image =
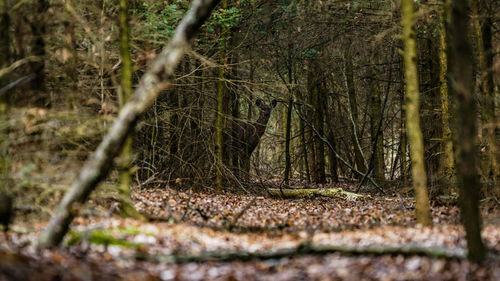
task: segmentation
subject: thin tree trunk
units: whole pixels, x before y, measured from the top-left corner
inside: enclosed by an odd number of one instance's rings
[[[491,194],[498,196],[500,193],[495,194],[493,188],[495,187],[498,174],[498,165],[496,155],[498,150],[497,148],[495,134],[495,95],[493,73],[493,61],[492,32],[493,18],[490,14],[490,9],[493,9],[487,0],[479,0],[475,1],[471,1],[473,13],[473,18],[477,42],[477,46],[479,63],[479,86],[481,93],[481,125],[482,135],[486,149],[484,156],[484,164],[482,168],[483,175],[488,183],[484,195]]]
[[[289,184],[289,176],[291,168],[290,146],[291,124],[292,117],[293,97],[293,93],[290,93],[290,97],[289,99],[286,117],[285,144],[285,164],[284,181],[286,186],[290,185]]]
[[[302,157],[306,175],[306,179],[309,184],[311,182],[311,178],[309,166],[308,155],[307,144],[304,121],[301,118],[299,121],[300,139],[302,150]],[[303,102],[303,98],[299,90],[296,90],[297,100]],[[306,114],[303,112],[301,112],[301,114]]]
[[[50,4],[47,0],[36,0],[35,3],[34,20],[31,24],[33,38],[32,55],[42,58],[39,60],[31,62],[31,67],[36,76],[31,82],[31,89],[37,92],[38,94],[35,104],[38,106],[43,107],[50,106],[50,98],[48,95],[46,87],[45,62],[46,46],[44,38],[46,31],[46,14]]]
[[[288,59],[287,63],[288,69],[288,87],[287,85],[288,90],[289,98],[287,110],[286,115],[285,140],[285,162],[284,181],[287,187],[289,184],[289,180],[291,169],[291,157],[290,153],[291,139],[290,141],[291,136],[291,132],[292,126],[291,128],[292,116],[292,109],[294,102],[293,98],[296,87],[292,85],[293,81],[293,67],[291,54],[292,54],[290,45],[288,52]]]
[[[8,13],[8,9],[7,0],[0,0],[0,69],[4,69],[9,66],[11,60],[10,45],[10,40],[11,40],[9,32],[10,22],[10,17]],[[11,160],[8,151],[9,143],[8,130],[2,129],[0,133],[0,192],[4,192],[10,188],[11,182],[10,166]],[[0,118],[6,121],[9,108],[9,91],[5,93],[0,93]],[[0,88],[2,88],[9,83],[8,77],[0,77]],[[10,208],[6,208],[7,211]]]
[[[130,51],[130,37],[128,15],[128,0],[120,0],[119,5],[120,3],[119,23],[120,27],[120,54],[122,62],[121,75],[121,95],[120,102],[122,108],[132,95],[132,63]],[[134,207],[130,197],[130,192],[132,173],[132,136],[130,133],[125,141],[118,165],[119,177],[118,189],[120,196],[120,203],[121,213],[123,216],[132,217],[138,219],[145,219]]]
[[[333,114],[330,114],[328,110],[329,107],[328,102],[323,102],[324,110],[326,118],[327,132],[327,138],[329,143],[336,149],[337,145],[334,131],[333,118]],[[329,149],[327,154],[328,156],[331,180],[333,182],[338,182],[339,178],[338,171],[338,160],[333,151]],[[332,103],[331,107],[333,108],[334,102],[332,98]]]
[[[371,152],[374,154],[373,159],[373,164],[374,178],[377,180],[382,181],[385,179],[384,172],[385,163],[384,163],[383,140],[383,130],[382,128],[380,134],[377,132],[379,128],[379,124],[383,117],[382,115],[382,111],[381,92],[379,87],[378,82],[375,78],[376,73],[378,73],[376,66],[378,62],[376,58],[377,54],[372,55],[371,64],[369,67],[371,102],[370,111],[371,109],[371,133],[372,143],[374,143],[375,150]],[[377,51],[373,50],[374,54]]]
[[[439,77],[440,81],[441,110],[442,114],[442,130],[443,154],[441,167],[442,169],[442,173],[445,178],[444,184],[450,188],[454,181],[455,174],[455,170],[453,150],[452,135],[450,124],[449,95],[448,97],[447,68],[447,52],[446,35],[445,22],[449,12],[449,0],[446,0],[445,7],[443,10],[442,21],[440,25],[439,39],[440,39],[439,59],[440,65],[440,73]]]
[[[236,91],[232,90],[230,93],[230,98],[231,102],[230,106],[231,110],[231,116],[232,116],[230,124],[231,128],[231,142],[230,149],[232,158],[231,159],[231,168],[234,175],[238,178],[240,178],[240,167],[239,169],[240,158],[241,140],[239,140],[238,136],[240,124],[239,120],[240,118],[240,94]],[[239,57],[237,53],[233,51],[232,58],[232,65],[231,78],[236,81],[239,80],[238,66],[239,64]],[[231,36],[231,45],[233,46],[237,45],[240,40],[234,32]]]
[[[406,92],[407,103],[406,104],[406,114],[408,133],[408,138],[410,146],[410,154],[412,166],[412,177],[416,200],[416,215],[418,223],[424,225],[432,225],[427,187],[427,179],[424,164],[424,151],[422,131],[420,126],[419,103],[419,94],[417,64],[417,52],[414,28],[414,7],[413,0],[402,0],[402,19],[403,31],[404,53],[405,70]]]
[[[325,167],[325,163],[324,144],[319,137],[324,137],[324,115],[322,102],[324,102],[321,98],[325,96],[323,83],[318,63],[317,61],[311,61],[308,82],[308,84],[310,99],[313,110],[311,115],[314,125],[320,136],[312,135],[313,157],[312,166],[313,164],[313,182],[318,183],[326,183]]]
[[[311,60],[308,61],[307,84],[307,103],[311,106],[306,108],[307,119],[315,126],[316,124],[314,119],[315,117],[314,109],[315,107],[315,97],[317,89],[316,84],[317,74],[315,71],[314,62]],[[316,143],[316,137],[314,133],[310,129],[308,136],[308,160],[310,167],[311,178],[312,182],[318,183],[318,176],[317,161],[316,159],[317,155],[315,143]]]
[[[240,128],[239,122],[236,121],[240,119],[240,99],[238,93],[232,92],[231,97],[232,102],[231,105],[232,111],[231,132],[232,130],[231,138],[232,140],[231,145],[232,165],[232,170],[234,174],[237,178],[240,178],[240,169],[239,165],[240,161],[240,155],[239,151],[241,150],[241,142],[238,138],[239,126]]]
[[[69,85],[69,93],[67,93],[69,102],[69,109],[74,109],[77,104],[76,97],[78,89],[78,83],[77,58],[75,38],[75,23],[68,20],[63,23],[65,27],[64,42],[64,47],[65,51],[69,54],[69,56],[65,63],[64,70],[66,72],[67,82]]]
[[[0,0],[0,69],[6,68],[10,63],[11,58],[10,49],[10,36],[9,32],[10,22],[10,17],[8,11],[8,4],[7,0]],[[0,115],[5,114],[7,110],[9,102],[9,92],[0,94]],[[4,87],[9,82],[7,78],[3,77],[4,78],[0,78],[0,88]]]
[[[358,120],[358,109],[357,100],[354,81],[354,75],[352,58],[351,54],[348,49],[345,54],[345,67],[346,83],[348,94],[349,108],[350,112],[349,116],[351,120],[352,127],[352,131],[351,138],[353,144],[355,161],[357,168],[360,172],[366,172],[367,163],[361,148],[361,145],[359,141],[358,134],[357,124]]]
[[[401,122],[400,127],[401,127],[400,140],[400,159],[401,163],[400,168],[400,178],[402,181],[403,187],[408,187],[408,182],[407,169],[408,171],[407,162],[407,139],[406,116],[406,109],[405,102],[406,104],[405,93],[404,68],[404,64],[402,58],[400,61],[400,77],[401,83],[400,90],[401,88],[400,103],[401,112],[400,114],[401,118]]]
[[[135,125],[140,115],[144,113],[155,100],[160,92],[172,84],[172,77],[177,66],[183,57],[185,52],[189,48],[190,42],[198,29],[210,14],[212,10],[218,2],[217,0],[194,0],[190,8],[177,28],[173,39],[156,59],[152,63],[149,69],[142,77],[133,97],[125,104],[116,120],[97,149],[90,157],[82,169],[80,174],[64,197],[50,221],[48,226],[44,229],[39,238],[39,247],[49,247],[58,245],[62,240],[68,229],[71,222],[78,211],[78,206],[84,203],[97,184],[107,175],[111,167],[113,159],[118,155],[129,133]]]
[[[468,258],[473,261],[478,262],[484,261],[486,257],[486,251],[481,236],[481,218],[478,206],[479,193],[481,186],[477,172],[476,145],[476,136],[477,132],[476,123],[476,104],[473,92],[474,86],[472,64],[473,66],[472,48],[469,42],[468,32],[469,28],[468,0],[453,0],[451,8],[451,21],[449,25],[448,40],[449,55],[448,70],[450,96],[454,97],[455,128],[453,136],[457,159],[457,176],[459,188],[461,216],[466,233],[468,252]]]
[[[427,50],[425,57],[425,61],[422,65],[426,65],[427,70],[421,67],[422,74],[428,76],[421,79],[426,82],[423,87],[422,101],[420,109],[420,112],[424,112],[421,116],[421,120],[423,134],[424,146],[424,152],[425,166],[427,175],[427,179],[432,195],[446,194],[439,183],[443,175],[438,173],[441,169],[440,164],[441,142],[437,141],[442,137],[441,129],[440,102],[439,75],[439,47],[436,46],[437,38],[433,36],[430,36],[424,40],[423,44]]]
[[[224,133],[223,135],[224,127],[224,110],[225,86],[225,67],[227,63],[226,51],[227,43],[226,39],[227,33],[227,27],[222,24],[221,28],[220,59],[220,65],[218,69],[219,73],[218,72],[217,93],[217,99],[216,122],[215,126],[216,130],[215,146],[216,156],[216,171],[215,188],[216,192],[221,193],[223,189],[223,182],[224,156]],[[227,0],[222,0],[222,9],[228,9]]]

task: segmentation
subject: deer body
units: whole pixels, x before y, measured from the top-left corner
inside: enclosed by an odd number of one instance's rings
[[[240,147],[237,149],[240,166],[240,170],[242,170],[244,176],[248,176],[250,168],[250,161],[251,155],[257,146],[259,142],[265,131],[267,124],[269,120],[272,109],[276,106],[276,100],[273,100],[270,105],[265,105],[259,98],[256,102],[256,104],[259,108],[259,116],[257,120],[253,122],[249,123],[245,123],[239,124],[238,129],[238,143]]]

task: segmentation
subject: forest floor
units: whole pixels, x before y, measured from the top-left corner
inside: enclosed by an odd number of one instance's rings
[[[11,165],[11,191],[15,198],[15,219],[7,237],[0,234],[0,280],[274,280],[500,280],[500,205],[493,200],[482,201],[482,211],[484,220],[483,235],[490,254],[488,261],[481,265],[472,264],[463,258],[466,244],[457,206],[452,203],[432,201],[433,227],[422,227],[415,224],[413,199],[399,189],[380,197],[376,191],[363,189],[361,193],[372,196],[357,200],[321,197],[306,199],[286,199],[269,197],[264,190],[268,187],[276,187],[279,181],[265,181],[258,196],[227,193],[223,195],[192,191],[180,181],[174,189],[158,183],[156,188],[142,188],[133,191],[132,198],[137,210],[155,220],[147,222],[119,217],[116,187],[113,182],[102,183],[74,221],[62,247],[55,250],[37,250],[36,241],[58,202],[73,180],[89,152],[93,150],[113,118],[94,118],[95,114],[75,114],[71,112],[36,109],[13,109],[7,120],[1,120],[8,142]],[[315,188],[339,187],[352,192],[356,186],[347,183],[312,186],[302,182],[293,182],[295,188]],[[444,253],[447,258],[436,258],[437,253]]]
[[[413,202],[408,198],[390,195],[356,200],[318,197],[311,199],[287,199],[229,194],[217,195],[207,193],[179,191],[169,188],[134,190],[133,201],[140,212],[156,219],[149,222],[120,218],[116,212],[116,202],[92,200],[72,225],[72,232],[68,235],[63,248],[56,250],[36,250],[36,238],[47,222],[23,222],[17,219],[7,241],[3,235],[0,241],[0,280],[274,280],[500,280],[500,225],[497,210],[483,208],[484,223],[483,236],[490,253],[489,261],[481,265],[472,264],[462,258],[466,244],[463,230],[459,223],[459,211],[455,205],[441,205],[434,202],[432,209],[434,227],[422,227],[415,224]],[[421,254],[396,253],[382,254],[339,253],[309,254],[300,251],[302,245],[310,244],[362,248],[377,247],[385,249],[409,246],[447,251],[459,256],[455,258],[435,258]],[[273,253],[285,249],[297,249],[295,254],[266,258],[251,258],[251,253]],[[186,256],[206,259],[190,263]],[[343,184],[344,190],[352,190],[354,186]],[[221,253],[234,253],[225,258]],[[235,253],[250,253],[247,257]]]

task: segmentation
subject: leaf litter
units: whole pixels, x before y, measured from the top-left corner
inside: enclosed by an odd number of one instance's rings
[[[415,224],[414,203],[411,198],[391,196],[354,200],[319,197],[311,199],[287,199],[231,194],[217,195],[211,193],[180,191],[169,188],[153,188],[133,191],[133,200],[138,211],[154,219],[148,222],[122,218],[115,214],[85,212],[73,221],[71,234],[67,235],[65,247],[53,250],[36,250],[36,239],[47,222],[29,224],[16,220],[14,228],[27,230],[8,232],[9,242],[0,237],[0,280],[140,280],[405,280],[500,280],[500,229],[495,210],[482,209],[485,220],[483,236],[491,256],[487,262],[481,265],[473,264],[464,259],[437,259],[422,255],[368,255],[335,253],[320,255],[295,255],[275,259],[194,262],[174,264],[141,259],[145,256],[198,255],[219,251],[247,252],[252,253],[294,248],[307,243],[318,245],[346,245],[352,247],[394,247],[412,245],[465,252],[466,243],[463,230],[459,223],[459,209],[453,205],[432,205],[433,227],[422,227]],[[86,208],[96,208],[90,204]]]

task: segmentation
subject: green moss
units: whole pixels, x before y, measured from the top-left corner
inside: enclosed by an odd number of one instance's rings
[[[99,230],[95,230],[87,232],[69,231],[69,237],[66,241],[67,246],[75,245],[85,240],[92,244],[99,245],[112,245],[131,249],[135,249],[141,247],[141,244],[131,242],[124,239],[114,237],[115,230],[103,229]],[[136,229],[119,229],[120,233],[127,234],[137,234],[142,233]]]

